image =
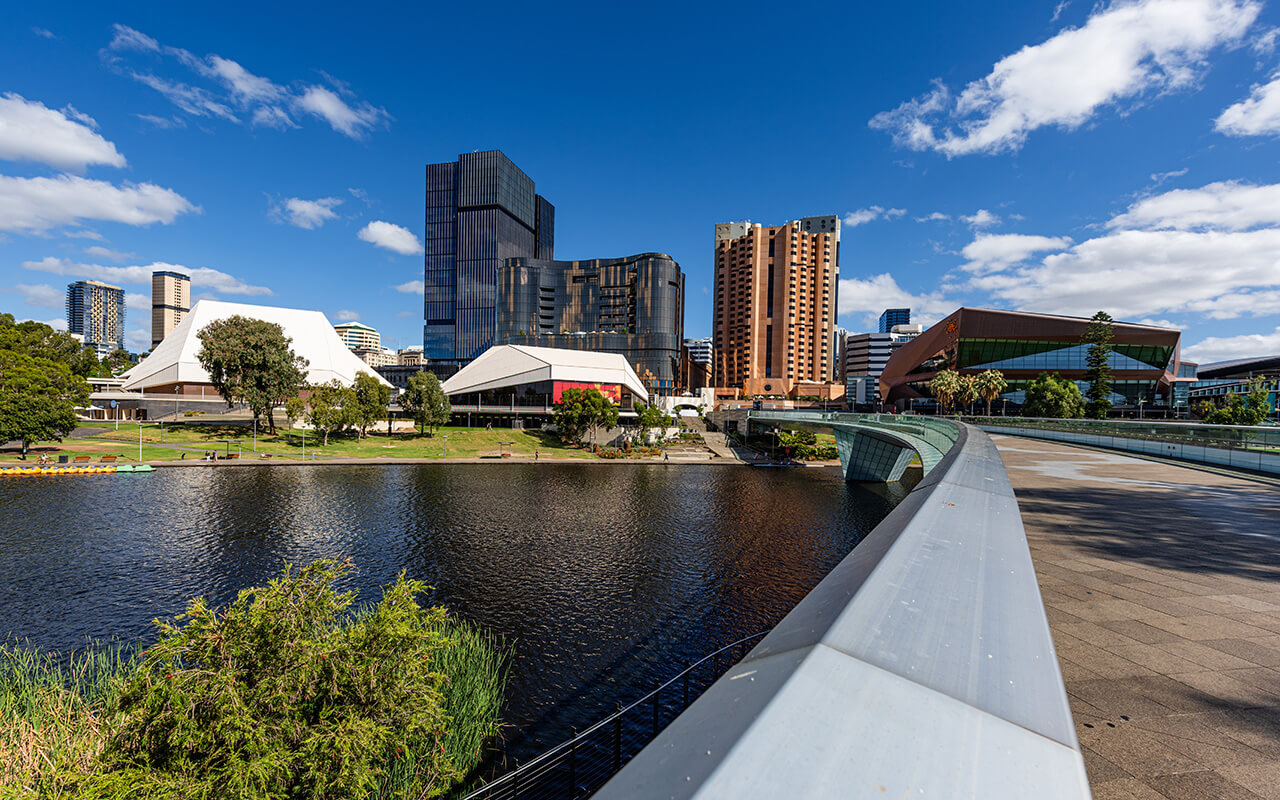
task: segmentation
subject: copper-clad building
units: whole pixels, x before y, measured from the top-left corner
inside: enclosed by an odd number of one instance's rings
[[[893,353],[880,378],[881,398],[904,410],[913,398],[931,398],[928,384],[942,369],[952,369],[964,374],[974,374],[997,368],[1009,384],[1003,398],[1020,405],[1027,385],[1042,372],[1056,372],[1068,380],[1085,381],[1087,345],[1081,340],[1091,320],[1084,318],[976,308],[960,308]],[[1151,406],[1169,405],[1180,359],[1180,330],[1115,321],[1112,359],[1113,403],[1136,404],[1139,399]]]

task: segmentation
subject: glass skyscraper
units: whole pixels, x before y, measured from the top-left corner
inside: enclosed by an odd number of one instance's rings
[[[424,355],[430,368],[443,376],[451,374],[494,344],[497,324],[497,270],[506,258],[554,259],[554,205],[535,193],[534,182],[499,150],[462,154],[457,161],[426,165],[426,249],[424,269]]]
[[[125,349],[125,316],[126,310],[125,293],[122,288],[92,280],[81,280],[67,285],[66,308],[68,331],[81,336],[85,346],[92,347],[100,358],[117,349]]]
[[[910,324],[910,308],[892,308],[890,309],[885,309],[879,320],[879,333],[890,333],[895,325],[906,325]]]

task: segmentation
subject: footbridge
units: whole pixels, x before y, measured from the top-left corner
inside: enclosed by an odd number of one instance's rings
[[[930,474],[957,443],[960,427],[952,422],[936,418],[906,415],[787,411],[750,411],[747,420],[749,425],[793,429],[810,429],[834,432],[842,469],[847,480],[862,481],[894,482],[900,480],[913,456],[919,456],[925,476]]]
[[[859,480],[897,480],[915,452],[927,473],[907,497],[740,662],[712,685],[598,792],[597,798],[803,798],[923,797],[1084,799],[1090,797],[1086,770],[1017,502],[999,453],[986,433],[960,422],[896,416],[769,411],[750,413],[751,424],[833,430],[847,478]]]

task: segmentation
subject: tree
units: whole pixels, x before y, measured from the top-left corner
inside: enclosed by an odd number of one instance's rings
[[[1007,389],[1007,382],[999,370],[989,369],[975,376],[975,386],[979,394],[986,403],[986,416],[991,417],[991,402]]]
[[[1098,419],[1105,419],[1111,407],[1112,377],[1110,358],[1113,351],[1112,342],[1114,337],[1113,318],[1104,311],[1098,311],[1093,317],[1082,338],[1083,342],[1089,345],[1086,357],[1086,379],[1089,385],[1087,394],[1088,402],[1086,410],[1087,416]]]
[[[198,334],[201,344],[197,359],[210,376],[212,384],[229,406],[242,401],[249,406],[255,421],[265,414],[271,434],[275,432],[273,410],[289,397],[297,395],[304,384],[307,361],[292,351],[290,338],[285,336],[281,325],[257,319],[235,315],[208,323]]]
[[[647,404],[640,411],[638,418],[638,423],[642,430],[646,432],[653,429],[664,429],[670,427],[673,421],[672,417],[666,414],[655,404]]]
[[[972,409],[972,404],[978,399],[980,395],[975,376],[971,374],[958,375],[959,383],[959,389],[957,393],[957,398],[964,407],[966,413],[971,413]]]
[[[1249,381],[1247,394],[1233,392],[1226,395],[1221,406],[1207,402],[1201,405],[1200,412],[1206,422],[1210,424],[1239,425],[1258,425],[1266,419],[1271,410],[1268,383],[1262,376],[1256,376]]]
[[[20,441],[24,460],[33,441],[60,440],[76,427],[75,405],[88,405],[89,385],[64,363],[8,350],[0,350],[0,442]]]
[[[125,350],[117,348],[108,353],[100,363],[96,375],[100,377],[111,377],[119,375],[134,365],[135,361],[133,356]]]
[[[961,390],[959,374],[951,369],[939,371],[929,383],[929,388],[938,402],[943,413],[949,413],[954,399]]]
[[[451,414],[451,406],[448,396],[442,391],[437,375],[425,370],[410,376],[407,388],[400,398],[400,404],[420,428],[427,428],[432,435],[437,427],[448,424]]]
[[[86,377],[95,375],[98,368],[98,361],[94,348],[86,346],[68,333],[55,330],[48,325],[32,321],[16,323],[12,314],[0,314],[0,350],[7,350],[53,361],[66,365],[75,376]]]
[[[289,398],[285,403],[285,412],[290,430],[294,427],[295,422],[303,418],[305,413],[305,403],[300,396],[296,395]]]
[[[1030,417],[1053,418],[1080,418],[1083,414],[1083,396],[1075,383],[1063,378],[1057,373],[1043,372],[1027,386],[1022,415]]]
[[[323,446],[327,446],[328,437],[332,433],[339,432],[352,423],[350,409],[355,405],[354,390],[335,379],[327,383],[313,386],[307,402],[308,407],[307,422],[323,436]]]
[[[385,416],[390,399],[390,388],[366,371],[359,371],[356,376],[352,389],[354,402],[350,407],[354,425],[358,428],[360,438],[365,438],[370,427]]]
[[[555,423],[563,440],[569,442],[576,443],[580,441],[583,434],[590,431],[594,440],[595,430],[600,427],[611,428],[618,424],[618,410],[603,394],[594,388],[584,389],[569,388],[562,393],[561,400],[556,406],[554,417]]]

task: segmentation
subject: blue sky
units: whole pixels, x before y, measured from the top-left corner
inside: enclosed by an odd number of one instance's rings
[[[1184,354],[1202,361],[1280,351],[1280,7],[1248,0],[1147,0],[1093,4],[1075,0],[1044,3],[736,4],[445,5],[407,9],[384,4],[309,4],[305,11],[230,4],[29,4],[8,9],[0,40],[0,308],[22,318],[60,320],[65,283],[86,277],[118,282],[131,294],[128,327],[134,347],[149,343],[149,273],[158,264],[192,270],[195,296],[323,310],[334,321],[358,317],[396,346],[420,343],[424,165],[473,150],[501,148],[557,207],[556,256],[586,259],[660,250],[676,257],[688,275],[686,335],[710,334],[713,224],[743,218],[771,225],[800,216],[834,213],[844,217],[840,325],[864,331],[886,305],[911,305],[926,323],[964,304],[1086,315],[1101,308],[1124,320],[1168,322],[1184,328]]]

